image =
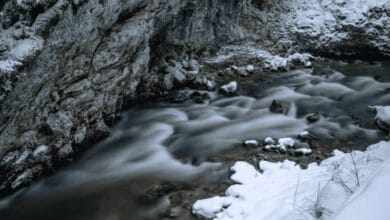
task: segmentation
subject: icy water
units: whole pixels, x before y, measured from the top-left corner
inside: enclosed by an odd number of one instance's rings
[[[164,103],[139,106],[125,113],[122,119],[113,129],[110,137],[87,152],[74,163],[51,177],[37,183],[0,202],[0,220],[39,219],[98,219],[168,219],[180,210],[173,208],[162,217],[159,213],[169,207],[172,200],[180,200],[185,198],[171,198],[168,193],[176,189],[155,189],[164,182],[184,186],[206,184],[214,185],[226,178],[226,169],[219,167],[220,163],[212,162],[208,158],[217,157],[227,150],[236,147],[246,139],[262,139],[268,136],[277,137],[295,137],[304,130],[309,131],[316,139],[326,141],[333,140],[366,146],[384,138],[384,133],[376,128],[373,121],[375,115],[367,110],[369,105],[390,105],[390,63],[372,63],[356,62],[352,64],[337,62],[321,63],[315,68],[270,75],[256,80],[247,79],[243,82],[239,82],[241,96],[233,97],[224,97],[212,92],[210,102],[205,104],[172,104]],[[269,107],[274,99],[282,102],[284,112],[279,114],[270,112]],[[308,123],[305,116],[316,112],[320,114],[320,120],[314,123]]]

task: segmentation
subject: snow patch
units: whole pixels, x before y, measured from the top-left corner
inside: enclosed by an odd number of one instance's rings
[[[319,214],[324,219],[330,219],[332,213],[342,206],[345,202],[359,187],[368,182],[372,173],[380,167],[383,160],[390,157],[390,142],[382,142],[369,146],[366,152],[356,151],[345,153],[335,150],[334,156],[325,160],[319,165],[315,163],[309,164],[308,169],[302,169],[292,161],[287,161],[274,163],[265,161],[258,163],[262,173],[256,170],[254,166],[246,162],[237,161],[231,169],[234,173],[231,177],[237,184],[230,186],[226,191],[226,196],[200,200],[193,205],[193,213],[217,220],[221,219],[228,220],[252,219],[256,220],[263,219],[318,219]],[[224,206],[222,201],[227,201]]]

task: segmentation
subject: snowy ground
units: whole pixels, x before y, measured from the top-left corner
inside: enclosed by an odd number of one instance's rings
[[[378,219],[390,219],[390,213],[388,209],[388,201],[390,197],[390,180],[389,176],[390,170],[390,160],[387,160],[379,170],[374,174],[372,179],[368,181],[366,185],[360,188],[349,200],[346,204],[334,217],[335,220],[351,219],[355,220]]]
[[[236,162],[231,169],[235,172],[231,177],[237,184],[230,186],[226,191],[226,196],[219,196],[197,201],[193,206],[193,213],[209,218],[218,219],[257,219],[332,219],[332,215],[337,212],[352,195],[364,185],[372,182],[380,184],[385,188],[386,181],[374,181],[370,178],[374,172],[380,168],[384,160],[390,158],[390,142],[382,142],[369,146],[366,152],[354,151],[350,153],[345,153],[335,150],[334,156],[323,161],[320,165],[312,164],[306,169],[302,169],[297,165],[290,161],[275,163],[262,161],[258,164],[262,172],[246,162]],[[343,219],[355,211],[347,212],[352,207],[357,207],[362,204],[358,202],[352,203],[347,206],[346,211],[338,214]],[[389,169],[388,161],[386,166],[379,172],[378,176],[388,176],[385,171]],[[385,192],[390,191],[386,188]]]

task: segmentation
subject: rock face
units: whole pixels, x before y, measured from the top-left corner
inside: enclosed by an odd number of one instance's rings
[[[164,91],[202,79],[209,89],[215,86],[205,78],[196,78],[199,72],[199,65],[196,55],[206,49],[216,49],[220,44],[244,38],[239,22],[249,3],[237,0],[221,1],[152,1],[137,0],[131,1],[111,1],[91,0],[73,1],[62,0],[58,1],[8,1],[3,5],[1,21],[2,27],[1,35],[0,96],[0,159],[0,193],[9,192],[27,184],[36,177],[48,172],[54,167],[85,147],[108,135],[109,128],[116,120],[120,111],[145,98],[164,95]],[[34,149],[42,145],[49,146],[46,150],[49,156],[43,161],[34,157]]]
[[[321,0],[317,1],[307,0],[285,0],[280,2],[280,6],[287,12],[282,14],[280,18],[283,22],[284,30],[287,41],[291,42],[294,46],[308,52],[313,52],[320,55],[347,58],[367,58],[369,59],[390,57],[390,2],[387,0],[375,0],[371,1],[357,0],[339,0],[335,1],[329,0]]]
[[[335,49],[339,44],[325,44],[315,47],[318,37],[307,36],[298,31],[306,29],[291,22],[287,24],[299,28],[292,33],[287,32],[284,25],[285,5],[294,4],[293,0],[287,0],[277,4],[273,1],[257,0],[134,0],[130,1],[110,0],[40,0],[10,0],[1,2],[0,56],[0,194],[8,193],[28,184],[39,176],[48,174],[58,165],[71,158],[74,153],[82,150],[106,136],[122,110],[130,107],[133,103],[152,97],[165,97],[166,91],[185,86],[197,86],[210,90],[216,87],[207,71],[202,70],[203,58],[215,53],[223,46],[236,43],[250,42],[277,53],[283,53],[293,63],[296,51],[320,49],[320,54],[329,49],[330,53],[349,54]],[[389,32],[388,5],[384,8],[367,8],[370,21],[382,21],[382,30],[373,23],[367,23],[357,39],[369,35],[370,42],[365,45],[381,56],[389,56],[388,44],[383,44],[383,38]],[[271,61],[267,68],[277,70],[288,61],[266,53],[261,57],[278,58],[283,65]],[[296,41],[299,37],[310,39],[308,43],[303,45]],[[259,70],[250,65],[246,70],[251,73]],[[366,31],[372,27],[377,28],[374,35]],[[344,33],[355,33],[356,28],[352,27]]]

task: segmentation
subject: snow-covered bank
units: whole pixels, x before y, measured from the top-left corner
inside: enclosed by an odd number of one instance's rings
[[[230,186],[226,191],[226,196],[219,196],[197,201],[193,206],[193,213],[201,215],[208,218],[219,219],[307,219],[329,219],[332,214],[341,207],[356,190],[370,180],[370,176],[379,168],[384,160],[390,157],[390,142],[382,142],[369,146],[366,152],[356,151],[345,153],[335,150],[334,156],[323,161],[320,165],[310,164],[307,169],[302,169],[292,162],[287,160],[283,162],[273,163],[262,160],[259,165],[262,173],[246,162],[236,162],[231,169],[235,172],[231,177],[237,184]]]
[[[373,176],[370,181],[368,181],[366,185],[360,188],[349,200],[346,204],[334,217],[335,220],[353,219],[354,220],[379,219],[390,219],[390,213],[388,209],[388,201],[390,197],[390,180],[389,176],[390,172],[390,160],[388,159],[383,165]]]

